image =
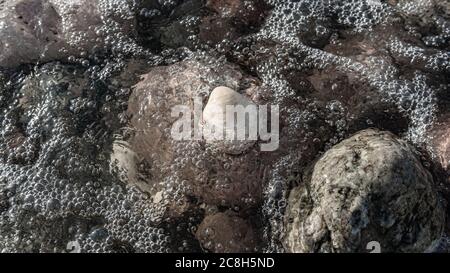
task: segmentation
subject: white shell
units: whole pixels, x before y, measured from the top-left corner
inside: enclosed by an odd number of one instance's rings
[[[225,121],[226,117],[225,113],[227,105],[234,106],[241,105],[245,107],[249,105],[255,105],[251,100],[230,88],[222,86],[214,89],[210,95],[208,102],[203,111],[202,120],[203,136],[207,143],[219,148],[222,152],[233,154],[240,154],[255,144],[256,140],[227,140],[224,138],[218,138],[210,133],[210,131],[205,129],[211,128],[214,126],[223,128],[223,132],[235,133],[239,130],[246,130],[246,128],[238,128],[235,126],[228,126]],[[257,126],[257,123],[252,126]]]

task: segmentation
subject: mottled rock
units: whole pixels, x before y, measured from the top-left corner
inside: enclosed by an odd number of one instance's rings
[[[196,236],[203,248],[214,253],[236,253],[251,252],[255,251],[255,247],[257,246],[257,239],[252,227],[247,221],[231,213],[224,213],[220,212],[215,214],[206,216],[197,229]]]
[[[444,211],[433,185],[432,175],[424,168],[410,145],[390,133],[370,129],[361,132],[335,146],[323,155],[315,165],[310,181],[292,190],[289,199],[286,216],[287,231],[284,240],[285,249],[290,252],[365,252],[367,244],[372,241],[380,242],[382,252],[423,252],[432,249],[440,238],[444,223]]]
[[[133,33],[134,26],[134,20],[128,7],[123,1],[117,2],[106,0],[73,0],[67,1],[45,0],[11,0],[0,5],[0,35],[2,39],[0,43],[0,67],[13,67],[21,64],[39,61],[64,60],[71,56],[82,57],[97,50],[107,49],[118,43],[120,37]]]

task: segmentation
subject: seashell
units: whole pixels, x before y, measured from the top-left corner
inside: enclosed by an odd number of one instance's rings
[[[233,154],[241,154],[247,150],[257,142],[257,130],[258,126],[257,107],[251,100],[230,88],[222,86],[214,89],[210,95],[208,102],[203,111],[201,125],[203,132],[203,136],[207,143],[226,153]],[[236,116],[234,124],[227,124],[227,106],[241,106],[248,110],[254,109],[254,119],[248,117],[244,123],[239,124]],[[245,134],[250,131],[255,134]],[[242,138],[237,136],[246,136]],[[233,137],[226,137],[228,136],[235,136]]]

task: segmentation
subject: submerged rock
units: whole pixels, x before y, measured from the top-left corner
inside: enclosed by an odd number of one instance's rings
[[[238,156],[229,155],[221,149],[217,149],[206,144],[204,139],[194,139],[194,131],[186,140],[176,140],[172,135],[172,126],[182,117],[179,112],[173,115],[172,110],[177,106],[184,107],[183,117],[191,115],[192,121],[186,126],[194,128],[194,100],[205,102],[215,87],[226,84],[232,88],[237,89],[251,78],[243,74],[237,67],[212,59],[198,61],[194,60],[181,62],[171,66],[154,68],[136,85],[129,101],[128,113],[131,117],[132,137],[128,140],[131,147],[149,165],[150,178],[149,182],[154,189],[151,195],[163,189],[168,190],[177,196],[192,196],[203,202],[213,205],[248,207],[256,205],[260,201],[266,166],[260,158],[259,152],[255,149],[251,149]],[[201,119],[202,110],[200,107],[198,121]]]
[[[10,0],[0,5],[0,35],[2,39],[0,43],[0,67],[14,67],[20,65],[39,61],[46,62],[53,60],[66,60],[70,57],[77,58],[86,56],[99,50],[109,49],[120,46],[128,35],[134,32],[134,18],[129,7],[124,1],[104,0],[72,0],[68,1],[46,0]]]
[[[444,170],[450,171],[450,116],[447,116],[436,122],[433,127],[431,131],[432,142],[435,149],[436,156],[438,157],[438,161],[441,163]]]
[[[168,230],[160,225],[160,217],[166,212],[162,206],[154,203],[133,187],[124,187],[109,166],[114,131],[123,126],[115,114],[121,111],[121,104],[127,101],[121,88],[127,88],[125,81],[119,88],[111,84],[101,83],[90,78],[86,70],[76,66],[49,62],[14,80],[17,87],[12,98],[8,97],[9,107],[1,110],[0,160],[0,251],[5,252],[69,252],[74,244],[79,246],[78,252],[163,252],[162,245],[169,245],[165,237]],[[115,158],[121,159],[121,167],[129,168],[132,157],[128,157],[128,146],[117,147],[117,140],[114,146]]]
[[[203,248],[204,248],[215,253],[231,253],[254,252],[257,245],[256,235],[251,225],[245,220],[233,214],[220,212],[212,215],[206,216],[205,218],[199,226],[195,236],[200,242]]]
[[[432,249],[442,234],[444,223],[444,210],[434,187],[432,175],[424,168],[410,145],[390,133],[370,129],[361,132],[335,146],[323,155],[321,159],[315,164],[311,179],[305,184],[293,189],[290,195],[286,216],[287,231],[284,240],[285,249],[290,252],[365,252],[368,243],[374,241],[380,243],[382,252],[423,252]]]
[[[444,1],[414,0],[337,0],[331,1],[297,0],[0,0],[0,252],[64,252],[75,240],[83,252],[181,252],[203,250],[216,252],[249,251],[283,252],[282,237],[287,251],[316,252],[366,251],[368,241],[379,241],[382,251],[423,251],[440,237],[443,218],[435,190],[449,200],[448,111],[450,104],[448,89],[450,62],[448,51],[450,38],[449,5]],[[246,100],[249,104],[277,106],[279,118],[278,150],[259,150],[266,140],[243,142],[243,147],[200,139],[174,140],[171,128],[180,121],[181,113],[173,115],[174,106],[182,106],[182,115],[198,112],[200,119],[189,124],[198,125],[204,109],[194,109],[196,97],[205,104],[216,95],[212,91],[220,85],[232,89],[233,105]],[[331,150],[317,163],[312,182],[306,173],[313,162],[346,137],[370,127],[391,132],[434,153],[434,163],[425,157],[416,160],[411,147],[386,133],[362,133]],[[207,227],[213,227],[220,236],[211,238]],[[252,237],[262,241],[255,249]],[[420,163],[432,172],[433,180]],[[196,233],[196,228],[204,217],[204,222]],[[214,115],[205,115],[209,123]]]
[[[188,47],[194,49],[206,48],[209,46],[216,46],[220,44],[231,44],[236,40],[242,38],[251,33],[255,33],[263,24],[264,20],[269,13],[269,7],[264,0],[228,0],[224,1],[208,0],[186,0],[184,1],[168,1],[161,3],[157,1],[145,1],[140,4],[141,9],[137,18],[139,36],[143,43],[152,48],[157,49],[161,47],[166,48]]]
[[[213,45],[223,42],[225,40],[233,41],[245,35],[256,31],[263,23],[269,11],[269,7],[263,0],[252,0],[248,1],[240,0],[208,0],[206,3],[206,8],[212,11],[212,14],[203,18],[199,28],[200,29],[199,36],[200,41],[208,44]]]

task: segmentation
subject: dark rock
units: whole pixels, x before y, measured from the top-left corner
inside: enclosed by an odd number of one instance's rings
[[[211,45],[215,45],[225,40],[233,41],[239,37],[256,31],[262,24],[268,13],[269,8],[263,1],[259,0],[246,1],[240,0],[227,0],[225,1],[207,0],[206,7],[214,12],[212,15],[204,17],[200,26],[199,38],[201,42],[204,42]]]
[[[437,157],[438,162],[439,162],[444,170],[449,174],[448,179],[449,184],[450,182],[450,123],[450,116],[444,116],[437,120],[430,131],[431,141],[433,149],[434,147],[434,152]]]

